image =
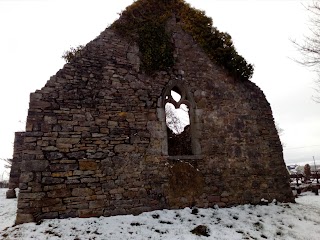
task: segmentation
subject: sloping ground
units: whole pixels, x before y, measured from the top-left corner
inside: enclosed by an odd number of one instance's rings
[[[16,206],[16,200],[9,200],[5,199],[5,193],[6,189],[0,189],[0,239],[73,239],[106,239],[110,240],[131,239],[178,239],[182,240],[201,239],[217,239],[221,240],[226,239],[272,239],[313,240],[320,239],[320,196],[315,196],[311,193],[303,195],[297,199],[297,204],[281,204],[271,203],[267,206],[256,206],[246,205],[223,209],[205,209],[193,210],[188,208],[181,210],[167,210],[144,213],[138,216],[127,215],[104,218],[75,219],[53,220],[46,220],[37,224],[33,223],[24,224],[12,227],[7,227],[13,224]],[[193,235],[190,231],[199,225],[206,225],[209,229],[209,237]]]

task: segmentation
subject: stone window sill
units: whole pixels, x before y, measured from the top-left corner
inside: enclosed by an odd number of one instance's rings
[[[168,160],[178,160],[176,161],[181,160],[199,160],[203,159],[203,156],[201,155],[180,155],[176,156],[168,156]]]

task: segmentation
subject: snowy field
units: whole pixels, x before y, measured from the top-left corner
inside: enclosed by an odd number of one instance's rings
[[[15,218],[16,200],[9,200],[5,199],[5,193],[6,189],[0,189],[0,239],[40,239],[51,239],[78,240],[82,239],[103,240],[110,240],[135,239],[139,240],[150,239],[156,240],[161,239],[187,240],[206,239],[230,240],[237,239],[267,239],[320,240],[320,196],[316,196],[312,193],[307,193],[296,199],[297,204],[281,204],[271,203],[267,206],[257,206],[247,205],[222,209],[199,209],[167,210],[150,212],[135,216],[128,215],[104,218],[75,219],[53,220],[45,220],[37,224],[33,223],[24,224],[16,226],[12,226]],[[208,229],[208,236],[197,236],[189,231],[200,225],[205,225]]]

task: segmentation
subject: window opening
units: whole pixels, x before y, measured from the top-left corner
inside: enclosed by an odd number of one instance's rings
[[[176,87],[174,87],[171,91],[171,95],[173,99],[177,102],[179,102],[181,99],[181,94],[180,90]]]
[[[165,109],[168,141],[168,154],[173,156],[182,155],[192,155],[191,141],[190,120],[188,102],[186,101],[182,101],[185,103],[181,103],[182,100],[184,100],[179,89],[175,86],[170,92],[170,96],[167,95],[165,99],[166,99]]]

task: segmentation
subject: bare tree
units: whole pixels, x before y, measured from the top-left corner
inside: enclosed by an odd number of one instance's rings
[[[311,173],[311,168],[309,164],[307,164],[304,166],[304,170],[305,182],[306,182],[310,179]]]
[[[1,160],[5,162],[4,167],[7,168],[11,168],[12,164],[12,159],[6,158],[8,159],[0,159]]]
[[[283,134],[284,130],[284,129],[281,128],[278,123],[275,123],[276,129],[278,133],[279,137],[280,136]]]
[[[165,108],[166,118],[166,122],[168,127],[176,134],[180,134],[183,130],[182,124],[180,119],[174,111],[174,106],[169,104],[166,104]]]
[[[303,56],[301,60],[297,60],[295,61],[305,66],[310,68],[318,73],[318,78],[316,81],[316,91],[317,95],[313,97],[316,102],[320,103],[320,1],[314,1],[311,5],[304,7],[309,11],[310,15],[310,19],[309,20],[310,24],[309,29],[311,35],[303,37],[305,38],[303,43],[300,43],[295,40],[291,40]]]
[[[284,131],[285,130],[281,128],[277,122],[275,122],[275,126],[277,131],[280,138],[281,143],[284,148],[285,146],[285,145],[281,139],[282,134],[283,136]]]

